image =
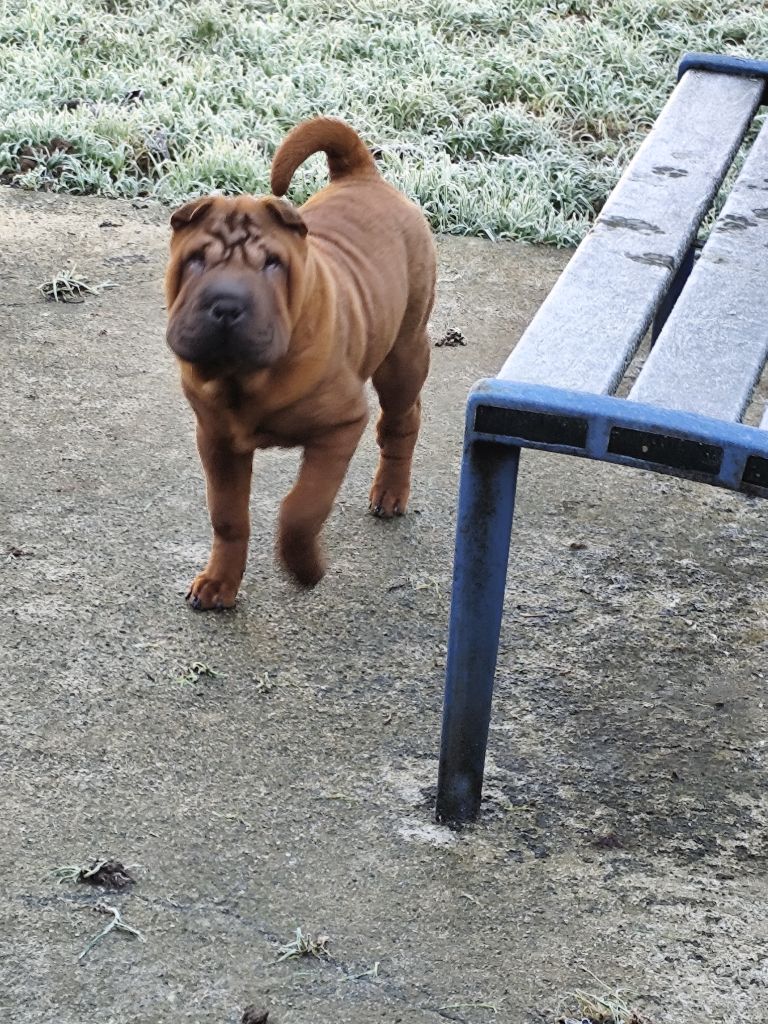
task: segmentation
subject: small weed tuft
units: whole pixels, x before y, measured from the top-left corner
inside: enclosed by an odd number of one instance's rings
[[[127,924],[123,919],[118,909],[103,903],[99,903],[90,909],[96,912],[113,916],[111,921],[95,937],[91,939],[78,957],[78,962],[82,961],[97,944],[113,930],[118,930],[137,938],[141,943],[146,941],[139,930]]]
[[[45,282],[38,287],[46,300],[65,303],[82,303],[87,295],[97,296],[103,290],[115,286],[110,282],[103,282],[97,285],[90,284],[86,278],[76,276],[76,267],[73,263],[70,267],[56,273],[50,280]]]
[[[201,678],[218,678],[219,674],[206,664],[196,660],[177,677],[175,681],[183,685],[192,685],[200,681]]]
[[[102,858],[83,865],[67,865],[56,868],[52,873],[51,877],[62,883],[70,882],[104,887],[114,889],[123,889],[131,885],[134,881],[127,868],[120,862],[111,858]]]
[[[299,926],[295,934],[295,938],[290,942],[281,946],[278,950],[278,956],[275,962],[279,963],[288,959],[307,957],[319,959],[332,959],[328,947],[329,937],[325,935],[320,935],[315,938],[309,933],[305,934]]]
[[[583,969],[602,987],[603,993],[599,995],[578,988],[571,996],[577,1007],[578,1017],[566,1016],[559,1017],[558,1024],[653,1024],[648,1018],[628,1006],[618,990],[612,990],[589,970]]]

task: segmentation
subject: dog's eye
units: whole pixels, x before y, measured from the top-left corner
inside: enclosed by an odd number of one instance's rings
[[[282,262],[278,256],[274,254],[270,254],[266,257],[264,265],[265,269],[277,269],[282,267]]]
[[[205,264],[205,257],[203,252],[199,251],[190,255],[186,261],[185,268],[190,271],[194,272],[198,272],[204,268]]]

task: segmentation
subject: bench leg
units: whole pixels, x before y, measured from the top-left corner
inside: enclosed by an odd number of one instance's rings
[[[520,448],[477,441],[466,444],[461,476],[447,662],[436,815],[440,822],[457,823],[473,820],[479,812],[507,568]]]

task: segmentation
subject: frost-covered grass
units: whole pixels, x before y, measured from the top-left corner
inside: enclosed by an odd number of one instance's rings
[[[690,48],[768,57],[768,7],[763,0],[457,0],[215,0],[0,0],[0,177],[19,186],[128,197],[154,196],[170,203],[210,190],[265,192],[270,157],[281,136],[298,120],[320,112],[345,117],[380,151],[382,172],[421,203],[437,231],[567,244],[578,241],[669,93],[679,55]],[[324,169],[317,157],[296,178],[292,197],[299,202],[319,186]]]

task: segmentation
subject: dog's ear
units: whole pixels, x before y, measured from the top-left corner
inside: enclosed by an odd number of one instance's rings
[[[266,198],[266,206],[274,218],[283,226],[298,233],[302,237],[306,236],[308,232],[307,226],[298,209],[286,200],[280,199],[273,197]]]
[[[188,226],[203,217],[212,205],[214,201],[214,197],[203,197],[191,201],[181,207],[174,212],[171,217],[170,223],[173,230],[178,231]]]

